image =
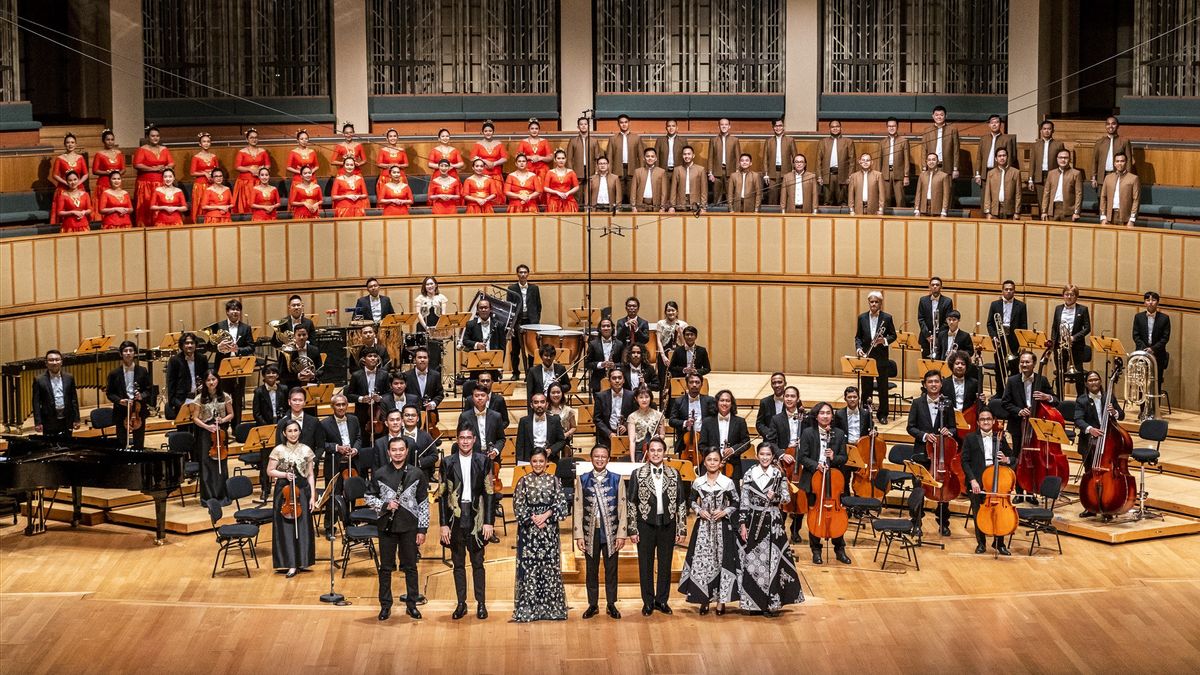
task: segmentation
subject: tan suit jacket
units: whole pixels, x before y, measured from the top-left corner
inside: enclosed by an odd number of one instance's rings
[[[894,156],[890,136],[885,135],[881,141],[881,146],[879,163],[882,179],[886,181],[899,180],[911,176],[910,147],[908,138],[896,134]]]
[[[666,170],[657,165],[652,168],[644,166],[638,167],[634,172],[631,185],[630,202],[634,207],[644,211],[647,207],[644,197],[647,181],[649,180],[651,187],[651,198],[650,203],[654,210],[660,210],[666,207],[669,194],[669,184]]]
[[[738,163],[741,152],[739,140],[735,135],[731,134],[726,135],[725,158],[721,157],[721,136],[717,134],[711,138],[709,148],[709,170],[717,179],[723,179],[732,173],[737,171]]]
[[[798,208],[795,203],[796,182],[798,177],[794,170],[783,175],[780,193],[780,203],[785,213],[814,213],[818,203],[818,188],[816,175],[806,170],[800,179],[802,187],[803,206]]]
[[[997,134],[995,141],[995,147],[997,151],[1002,148],[1007,151],[1009,167],[1020,169],[1017,151],[1017,142],[1015,134]],[[987,171],[987,160],[992,147],[992,136],[990,132],[980,138],[976,161],[975,170],[976,175],[984,175]]]
[[[773,181],[779,180],[781,176],[792,170],[792,164],[795,154],[795,140],[785,134],[780,136],[781,141],[780,145],[782,165],[776,165],[776,136],[772,135],[765,140],[764,145],[762,163],[762,173]]]
[[[1060,180],[1063,184],[1063,208],[1067,215],[1078,215],[1081,209],[1083,177],[1082,172],[1073,168],[1068,168],[1064,171],[1060,171],[1056,168],[1045,174],[1044,185],[1040,207],[1040,214],[1053,214],[1054,199]]]
[[[1031,157],[1030,175],[1034,183],[1045,183],[1045,176],[1043,170],[1043,154],[1049,152],[1046,156],[1047,162],[1047,172],[1055,171],[1057,167],[1057,152],[1067,148],[1063,142],[1053,138],[1048,141],[1040,137],[1032,144]],[[1048,142],[1049,148],[1045,147]]]
[[[762,203],[762,198],[765,188],[762,173],[751,170],[744,173],[739,170],[731,175],[727,180],[727,195],[730,211],[746,213],[759,211]],[[745,197],[741,197],[744,191]]]
[[[1020,214],[1021,194],[1020,170],[1013,167],[1007,167],[1003,173],[1004,197],[1003,208],[1000,200],[1001,172],[998,167],[988,172],[981,204],[985,215],[1000,216],[1002,212],[1006,215]]]
[[[838,139],[837,147],[839,176],[840,184],[846,184],[851,174],[856,171],[857,166],[853,140],[842,134]],[[830,172],[833,148],[833,136],[826,136],[819,141],[817,161],[818,173],[821,180],[827,185],[832,180]]]
[[[622,203],[622,194],[620,182],[617,176],[610,171],[606,176],[607,182],[608,197],[607,205],[614,205]],[[594,174],[589,178],[588,185],[588,203],[593,205],[597,204],[596,200],[599,193],[600,179],[599,174]]]
[[[881,171],[870,170],[867,175],[867,194],[863,196],[863,173],[861,169],[849,177],[849,197],[848,204],[851,215],[868,215],[877,214],[882,215],[883,211],[882,191],[883,187]],[[865,200],[867,205],[864,212],[862,204]]]
[[[664,134],[656,139],[654,146],[657,154],[657,166],[661,167],[665,170],[667,166],[677,167],[682,164],[682,147],[688,144],[687,140],[679,134],[675,134],[673,143],[668,143],[668,137]],[[672,157],[673,161],[668,161],[668,157]]]
[[[1093,168],[1092,179],[1099,181],[1105,174],[1105,168],[1110,145],[1110,137],[1106,134],[1094,144]],[[1132,147],[1129,141],[1118,134],[1111,139],[1112,145],[1112,150],[1114,157],[1120,153],[1125,153],[1127,157],[1127,169],[1133,170],[1134,160]]]
[[[706,169],[694,163],[688,167],[680,166],[673,172],[671,189],[668,205],[677,209],[685,209],[699,203],[703,208],[707,208],[708,181]],[[689,175],[690,177],[690,197],[686,190],[689,186]]]
[[[599,154],[599,140],[593,135],[589,136],[588,143],[590,150],[585,173],[584,161],[585,153],[583,145],[583,139],[577,134],[570,139],[566,152],[566,166],[574,171],[578,177],[595,171],[595,159]]]
[[[1113,202],[1118,193],[1117,180],[1119,175],[1114,172],[1105,177],[1101,187],[1099,201],[1101,218],[1109,218],[1111,224],[1124,225],[1135,219],[1140,205],[1140,180],[1136,174],[1127,171],[1120,176],[1118,216],[1114,219],[1110,218],[1113,209]]]
[[[948,175],[954,170],[958,170],[960,139],[958,129],[954,126],[947,123],[943,127],[943,142],[942,167]],[[928,154],[936,152],[937,142],[937,127],[931,124],[922,134],[922,141],[924,150],[920,165],[924,167],[924,159]]]
[[[932,173],[928,170],[922,171],[918,179],[916,193],[914,199],[914,209],[917,215],[936,215],[949,210],[951,201],[952,187],[950,174],[939,169]],[[932,204],[927,209],[926,204],[927,200],[926,196],[930,189],[930,183],[932,183],[932,199],[928,200]]]
[[[609,137],[608,143],[607,156],[610,162],[611,172],[621,178],[626,178],[632,175],[633,171],[637,168],[644,165],[643,150],[640,136],[632,131],[627,134],[628,148],[628,156],[627,167],[622,164],[622,134],[618,132]]]

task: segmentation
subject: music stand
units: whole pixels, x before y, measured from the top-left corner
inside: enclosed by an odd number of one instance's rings
[[[586,333],[590,332],[590,327],[600,322],[602,312],[600,308],[594,308],[589,311],[586,307],[568,308],[568,316],[572,325],[576,325],[584,327]]]
[[[1019,350],[1037,351],[1045,348],[1046,344],[1050,339],[1048,335],[1038,330],[1020,329],[1015,329],[1013,333],[1017,340]]]
[[[1025,420],[1032,430],[1037,439],[1044,442],[1053,443],[1068,447],[1073,444],[1068,437],[1064,425],[1054,420],[1041,419],[1034,417],[1028,417]]]
[[[1109,376],[1112,360],[1118,358],[1125,358],[1128,352],[1125,349],[1120,339],[1116,337],[1110,337],[1098,336],[1092,335],[1091,340],[1094,352],[1104,353],[1105,359],[1105,364],[1104,379],[1107,380]]]
[[[100,360],[101,353],[107,351],[112,348],[113,336],[100,335],[83,339],[75,351],[76,354],[93,354],[95,358],[94,364],[95,382],[101,382],[105,381]]]
[[[319,406],[330,404],[334,389],[333,383],[324,383],[322,384],[313,384],[303,387],[305,395],[305,408],[313,407],[319,409]]]
[[[918,361],[918,367],[922,375],[931,370],[937,371],[944,377],[950,376],[952,372],[950,368],[945,361],[940,359],[920,358]]]
[[[861,390],[863,387],[862,382],[863,378],[876,378],[879,374],[877,362],[872,358],[868,357],[844,356],[840,359],[843,375],[853,375],[856,379],[856,383]]]
[[[995,347],[990,335],[971,333],[971,337],[973,348],[976,354],[979,354],[981,362],[986,354],[995,352]],[[1000,382],[1000,373],[998,369],[993,372],[994,381],[997,386],[993,386],[993,395],[1003,383]],[[983,365],[980,365],[978,377],[982,388],[983,374]]]
[[[687,377],[674,377],[670,379],[670,393],[671,397],[676,397],[683,394],[687,391],[686,381]],[[702,383],[700,391],[701,395],[707,395],[709,391],[709,385],[707,377],[702,377]]]
[[[896,339],[891,345],[901,350],[902,354],[902,361],[899,372],[900,384],[900,397],[902,401],[911,403],[913,399],[905,395],[906,371],[906,362],[908,351],[915,351],[920,353],[922,349],[917,335],[908,331],[899,331],[897,335]]]
[[[254,427],[250,429],[243,447],[259,451],[276,446],[275,437],[277,429],[275,425],[263,425]]]
[[[228,357],[222,360],[221,364],[218,369],[218,376],[222,378],[226,378],[230,377],[237,378],[245,377],[253,374],[256,366],[256,357],[252,356],[245,356],[243,357]]]
[[[198,407],[196,403],[185,403],[180,409],[173,421],[176,427],[192,424],[194,420],[194,416]]]
[[[477,351],[466,351],[462,355],[464,361],[463,369],[469,372],[492,370],[502,370],[504,364],[505,350],[481,350]]]
[[[415,332],[419,317],[418,313],[414,312],[402,313],[395,313],[382,318],[379,324],[379,328],[399,328],[406,332]]]
[[[440,332],[448,329],[451,334],[451,341],[453,354],[452,359],[454,370],[449,389],[453,392],[457,392],[457,387],[459,371],[459,337],[462,331],[473,316],[469,311],[444,314],[439,320],[435,329]]]
[[[922,465],[910,460],[904,460],[904,470],[914,476],[918,484],[929,484],[935,487],[941,487],[942,483],[936,480],[932,474]],[[944,550],[946,546],[942,543],[932,542],[926,542],[923,537],[923,527],[921,533],[918,537],[918,546],[935,546]]]
[[[178,342],[184,331],[176,331],[164,334],[158,346],[158,349],[166,351],[178,351]]]
[[[517,385],[517,381],[508,380],[503,381],[497,381],[492,383],[492,392],[499,394],[504,397],[511,397],[514,393]]]

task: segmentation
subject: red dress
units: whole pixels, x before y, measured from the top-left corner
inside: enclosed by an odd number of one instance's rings
[[[110,158],[105,151],[101,151],[92,156],[92,174],[95,178],[92,200],[93,208],[97,210],[102,193],[112,185],[110,175],[112,171],[124,171],[125,167],[124,155],[119,151],[114,151],[115,158]],[[93,220],[102,220],[102,216],[96,211],[93,216]]]
[[[481,159],[491,162],[499,162],[496,166],[485,169],[485,174],[501,181],[503,180],[503,166],[507,159],[507,154],[503,143],[497,141],[490,152],[484,146],[482,142],[476,142],[472,151],[471,157],[472,163],[476,158]]]
[[[377,198],[385,184],[390,181],[390,165],[403,165],[407,166],[409,162],[407,154],[403,148],[384,145],[378,150],[376,164],[380,171],[376,186],[376,194]],[[407,183],[406,171],[401,167],[401,183]]]
[[[319,164],[318,156],[315,150],[308,148],[302,150],[299,148],[293,148],[289,154],[287,168],[296,170],[296,173],[289,172],[293,184],[300,182],[301,178],[300,171],[306,167],[312,168],[314,181]]]
[[[448,152],[444,152],[439,146],[432,149],[428,156],[428,162],[435,167],[443,158],[450,162],[451,167],[447,175],[458,178],[458,172],[454,165],[462,163],[462,159],[461,154],[457,148],[451,148]]]
[[[192,222],[199,222],[198,216],[203,215],[200,210],[201,201],[200,197],[204,196],[204,190],[210,185],[208,176],[219,164],[219,160],[216,155],[210,153],[210,157],[206,159],[198,154],[191,157],[189,175],[193,176],[192,195],[192,209],[191,214]]]
[[[339,168],[339,174],[344,172],[343,164],[346,157],[353,157],[355,161],[355,175],[362,176],[361,166],[366,162],[365,150],[361,143],[355,142],[352,148],[344,141],[335,146],[334,162]]]
[[[365,180],[360,174],[343,174],[335,177],[331,191],[332,203],[336,217],[360,217],[365,215],[365,210],[368,205],[368,194],[366,189]],[[356,194],[361,196],[359,200],[338,199],[339,195]]]
[[[88,214],[83,216],[61,214],[59,218],[60,231],[64,233],[73,232],[87,232],[90,228],[91,201],[89,194],[84,189],[78,189],[73,195],[66,191],[59,192],[55,200],[55,212],[87,210]]]
[[[413,200],[414,198],[410,187],[407,183],[403,181],[399,183],[390,182],[383,184],[377,193],[377,200],[388,199]],[[409,205],[383,204],[383,216],[400,216],[409,214]]]
[[[457,213],[457,208],[461,201],[461,193],[459,183],[455,180],[444,180],[440,175],[430,181],[428,193],[431,197],[435,195],[452,195],[456,198],[452,200],[429,200],[431,212],[436,215]]]
[[[262,185],[261,183],[252,187],[251,203],[255,205],[280,205],[280,198],[276,187],[269,185]],[[276,210],[266,211],[268,210],[251,209],[251,221],[263,221],[276,220]]]
[[[463,182],[461,191],[467,214],[494,213],[494,205],[503,201],[503,196],[500,182],[487,175],[482,181],[476,180],[477,176],[472,175]],[[482,206],[476,202],[466,199],[467,196],[478,198],[485,198],[493,195],[493,199]]]
[[[250,205],[252,201],[252,192],[259,183],[258,170],[264,167],[269,167],[270,163],[269,156],[265,149],[257,148],[255,152],[249,148],[241,148],[235,156],[235,170],[237,174],[237,178],[233,188],[234,194],[233,200],[235,213],[243,214],[250,213]]]
[[[319,217],[319,213],[323,199],[323,192],[321,186],[315,181],[306,186],[303,182],[292,184],[289,196],[289,205],[294,219],[310,219]],[[305,202],[316,202],[316,208],[310,208]]]
[[[150,207],[157,187],[162,184],[162,171],[139,171],[136,181],[135,203],[136,207],[136,224],[143,227],[152,226],[154,221]],[[165,147],[159,146],[156,154],[145,146],[141,146],[135,153],[132,164],[137,165],[166,168],[174,163],[169,150]]]
[[[152,206],[187,206],[186,197],[181,189],[174,187],[159,186],[154,192],[152,199]],[[183,224],[183,213],[176,211],[169,212],[161,211],[153,211],[153,223],[154,227],[174,226]]]
[[[559,176],[557,172],[553,170],[547,173],[545,185],[548,190],[552,189],[564,192],[580,185],[578,179],[574,171],[567,168],[565,176]],[[573,197],[562,198],[557,195],[547,192],[544,197],[546,205],[546,212],[567,213],[578,211],[578,205]]]
[[[528,138],[521,141],[518,146],[518,152],[523,153],[530,157],[537,155],[545,157],[550,157],[550,146],[547,140],[539,137],[536,141],[536,145],[530,142]],[[544,182],[546,178],[546,173],[550,170],[550,165],[549,161],[533,161],[531,158],[528,165],[529,170],[537,174],[539,178]]]
[[[232,222],[232,210],[209,209],[213,206],[223,206],[228,207],[232,206],[233,191],[226,186],[207,185],[202,193],[193,198],[193,212],[202,215],[204,224],[219,224]]]
[[[120,194],[114,194],[111,189],[107,189],[100,194],[96,210],[99,211],[106,208],[123,208],[132,209],[132,198],[127,191],[122,190]],[[102,229],[126,229],[132,227],[132,212],[128,213],[117,213],[101,214]]]
[[[79,189],[87,190],[87,161],[82,155],[78,155],[73,162],[67,160],[61,155],[56,157],[52,165],[52,175],[64,181],[66,174],[70,171],[75,171],[80,178]],[[58,197],[66,190],[59,182],[53,181],[56,187],[51,210],[51,222],[57,222],[57,213]]]
[[[532,172],[523,180],[517,177],[515,173],[507,176],[505,184],[505,193],[510,192],[522,195],[527,195],[533,193],[540,193],[542,189],[542,181]],[[520,201],[509,198],[507,213],[537,213],[539,198],[535,198],[524,203]]]

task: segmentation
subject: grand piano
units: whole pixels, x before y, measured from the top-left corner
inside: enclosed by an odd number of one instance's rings
[[[4,436],[9,448],[0,457],[0,492],[14,495],[29,503],[25,533],[31,535],[45,530],[45,513],[41,506],[42,490],[70,486],[72,490],[73,513],[72,527],[80,520],[82,487],[125,489],[144,493],[154,498],[156,523],[156,544],[165,543],[166,502],[168,495],[180,487],[183,477],[186,454],[177,452],[122,448],[112,440],[92,439],[49,439],[39,436]]]

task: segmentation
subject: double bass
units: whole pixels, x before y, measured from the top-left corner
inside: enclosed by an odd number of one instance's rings
[[[1037,494],[1045,478],[1051,475],[1059,477],[1065,486],[1070,474],[1069,463],[1059,444],[1038,439],[1032,430],[1032,426],[1026,421],[1023,429],[1021,446],[1016,471],[1017,483],[1026,493]],[[1053,421],[1065,426],[1065,420],[1057,408],[1043,401],[1031,401],[1031,418]],[[1045,364],[1044,358],[1038,373]]]
[[[1121,358],[1117,358],[1102,397],[1106,403],[1100,420],[1101,436],[1090,440],[1091,450],[1078,491],[1085,509],[1108,518],[1128,512],[1132,507],[1137,496],[1136,482],[1128,468],[1128,461],[1132,451],[1132,440],[1130,435],[1109,412],[1115,385],[1125,367]]]
[[[965,480],[965,476],[962,468],[960,447],[954,437],[945,435],[937,431],[935,440],[926,442],[926,451],[930,461],[929,471],[936,483],[925,483],[928,498],[940,503],[952,501],[962,493]],[[939,430],[947,425],[943,422],[946,414],[948,399],[944,396],[939,399],[939,411],[935,427]]]
[[[993,461],[984,471],[980,481],[981,487],[985,487],[984,498],[976,514],[975,523],[977,530],[986,536],[995,537],[1003,537],[1013,533],[1017,529],[1019,517],[1011,497],[1016,481],[1016,476],[1012,469],[999,463],[1000,436],[998,431],[992,435]]]
[[[877,427],[873,425],[871,431],[858,439],[855,448],[850,449],[851,453],[856,454],[855,460],[859,467],[851,477],[851,489],[854,494],[860,497],[882,499],[885,492],[874,486],[874,481],[885,459],[886,453],[886,442],[879,436]],[[868,416],[871,417],[871,410],[868,404],[864,403],[863,407]]]

